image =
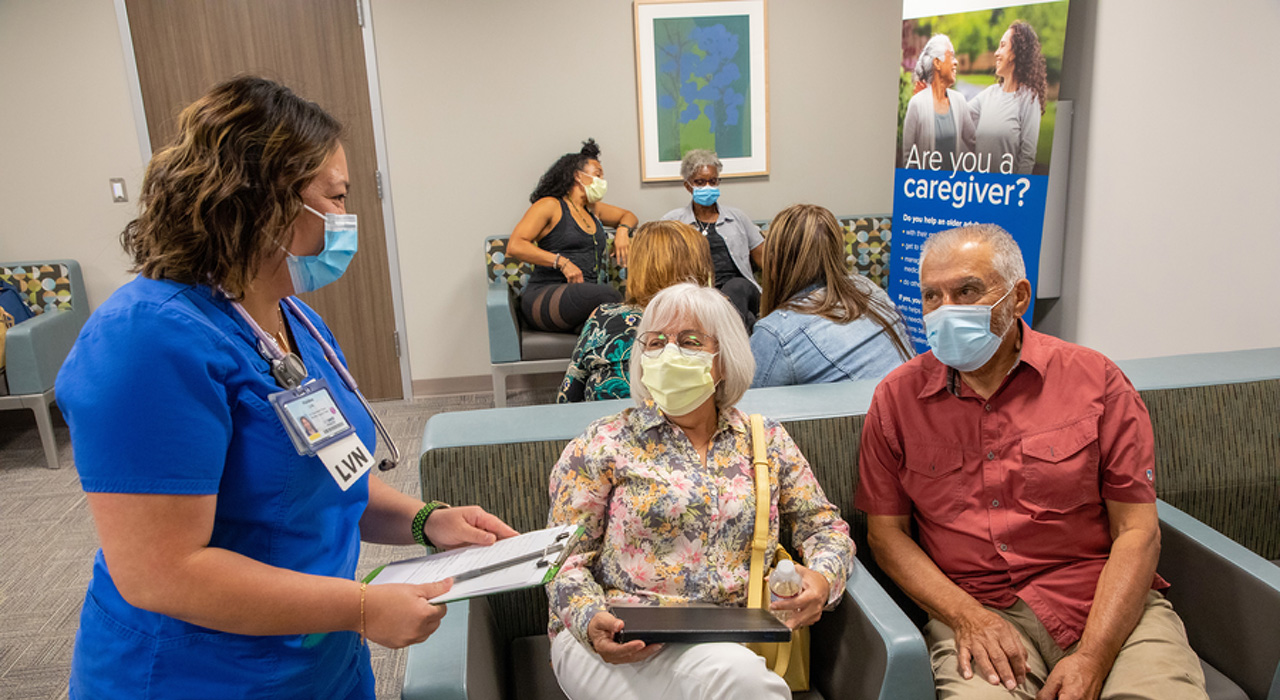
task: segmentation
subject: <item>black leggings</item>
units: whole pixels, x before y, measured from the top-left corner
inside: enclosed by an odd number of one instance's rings
[[[521,309],[526,320],[534,329],[552,332],[577,332],[598,306],[605,303],[614,303],[622,301],[622,295],[609,284],[584,283],[530,285],[522,292]]]

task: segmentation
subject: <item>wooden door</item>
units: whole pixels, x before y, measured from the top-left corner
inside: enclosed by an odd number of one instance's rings
[[[344,142],[351,181],[346,210],[359,216],[359,251],[341,280],[302,297],[322,315],[337,337],[355,378],[368,399],[403,397],[383,218],[376,180],[377,170],[372,118],[358,0],[125,0],[152,150],[157,152],[175,136],[178,112],[218,83],[241,74],[254,74],[286,84],[301,97],[314,101],[345,124]]]

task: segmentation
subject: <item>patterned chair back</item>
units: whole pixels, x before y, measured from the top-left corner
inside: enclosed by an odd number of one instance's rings
[[[22,292],[26,304],[37,315],[54,310],[72,310],[72,285],[68,268],[63,264],[54,263],[28,266],[0,266],[0,279],[10,282]]]
[[[859,217],[849,216],[836,217],[844,230],[846,260],[850,273],[860,274],[874,282],[887,291],[889,283],[890,260],[892,233],[892,214]],[[766,237],[769,221],[756,221],[762,232]]]

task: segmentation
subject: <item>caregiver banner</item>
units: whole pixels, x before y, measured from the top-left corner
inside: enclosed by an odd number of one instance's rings
[[[1067,12],[1067,0],[1014,5],[986,0],[905,0],[899,89],[897,168],[895,172],[893,253],[889,293],[904,315],[917,351],[926,351],[918,276],[919,253],[926,238],[936,231],[978,223],[997,224],[1010,232],[1021,247],[1032,288],[1036,287]]]

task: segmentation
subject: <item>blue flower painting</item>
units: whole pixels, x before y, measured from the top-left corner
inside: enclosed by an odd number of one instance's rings
[[[751,157],[750,67],[749,15],[655,19],[654,30],[659,161],[679,161],[686,151],[701,148],[716,151],[721,158]]]

